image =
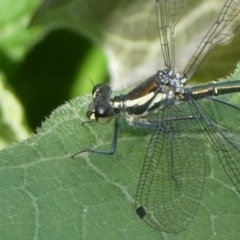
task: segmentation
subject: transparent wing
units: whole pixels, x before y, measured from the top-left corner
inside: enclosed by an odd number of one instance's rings
[[[221,164],[238,192],[240,193],[240,133],[239,129],[240,113],[240,108],[237,106],[224,101],[222,99],[226,100],[228,98],[225,96],[221,96],[223,97],[206,99],[202,102],[207,102],[208,107],[203,108],[200,101],[201,108],[199,108],[202,114],[207,115],[210,123],[208,127],[206,137],[212,145],[217,154]]]
[[[165,66],[170,67],[174,70],[175,66],[175,56],[174,35],[174,29],[179,20],[186,10],[189,0],[156,0],[157,10],[157,19],[158,23],[159,35],[164,62]]]
[[[155,130],[150,141],[144,163],[137,191],[136,200],[136,211],[139,216],[151,226],[161,231],[172,233],[177,233],[186,229],[193,219],[198,209],[204,183],[205,170],[204,165],[204,153],[203,147],[205,138],[204,140],[203,130],[198,118],[194,119],[185,117],[193,115],[176,108],[165,110],[164,125],[159,125]],[[200,137],[196,142],[196,136]]]
[[[239,22],[240,12],[240,0],[226,0],[226,1],[217,19],[213,25],[207,33],[196,50],[194,54],[190,60],[183,73],[187,79],[191,78],[191,77],[202,62],[212,49],[216,46],[224,43],[231,40],[234,36],[233,31],[236,26]]]
[[[150,141],[142,171],[136,197],[136,210],[139,216],[151,226],[161,231],[173,233],[177,233],[186,229],[193,219],[198,209],[205,178],[204,165],[206,157],[204,148],[206,140],[211,144],[216,153],[222,166],[239,193],[240,193],[240,131],[235,129],[240,119],[240,108],[217,99],[206,99],[198,102],[189,99],[189,102],[183,105],[174,107],[163,112],[162,125],[159,125],[155,130]],[[234,124],[233,118],[238,121]]]

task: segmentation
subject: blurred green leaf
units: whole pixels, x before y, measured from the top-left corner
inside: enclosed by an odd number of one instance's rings
[[[59,1],[44,1],[33,18],[32,25],[43,25],[51,27],[57,26],[61,26],[69,28],[84,35],[102,47],[106,55],[109,69],[112,88],[122,89],[145,79],[155,72],[163,67],[163,63],[158,34],[156,15],[156,7],[155,0],[132,0],[134,1],[120,0],[113,1],[105,0],[101,1],[93,0],[81,0]],[[188,10],[177,25],[175,33],[176,37],[176,67],[179,72],[182,72],[188,60],[192,55],[202,38],[216,19],[225,0],[200,0],[198,1],[190,0]],[[216,63],[216,59],[209,62],[201,72],[205,72],[205,79],[200,79],[200,81],[209,81],[227,74],[233,69],[240,56],[235,50],[239,43],[235,43],[235,45],[231,45],[233,51],[230,55],[217,50],[215,51],[215,58],[221,59]],[[235,59],[235,63],[230,66],[228,64],[229,59]],[[214,66],[218,66],[215,72],[211,70]],[[219,70],[222,75],[218,75]],[[228,66],[227,70],[223,71]]]
[[[33,12],[37,5],[41,1],[37,0],[28,1],[30,0],[17,1],[11,0],[7,1],[1,0],[0,3],[1,12],[0,19],[0,50],[1,56],[0,60],[2,63],[4,54],[12,61],[18,61],[22,59],[24,55],[34,43],[40,36],[41,32],[39,28],[35,28],[31,30],[27,28]]]
[[[32,13],[37,5],[38,1],[34,0],[30,1],[25,0],[21,1],[1,1],[0,3],[1,14],[0,15],[0,86],[1,96],[0,101],[0,120],[1,124],[0,137],[0,146],[3,147],[10,143],[22,140],[28,136],[29,134],[24,124],[25,120],[23,108],[17,97],[10,87],[8,80],[15,74],[18,62],[20,63],[26,53],[40,35],[40,31],[36,28],[31,31],[27,28]]]
[[[0,119],[1,124],[0,137],[0,146],[3,147],[10,143],[22,140],[28,136],[29,134],[24,125],[25,120],[23,108],[16,95],[9,86],[8,80],[15,74],[18,62],[21,62],[29,48],[31,48],[34,42],[40,36],[40,32],[37,28],[31,31],[27,28],[32,13],[38,2],[37,0],[31,1],[24,0],[22,1],[2,1],[0,3],[1,14],[0,15],[0,79],[1,85],[0,89],[1,93],[0,104],[0,110],[1,114]]]
[[[28,121],[32,129],[40,125],[41,121],[55,108],[71,97],[86,92],[91,92],[91,81],[96,84],[100,81],[106,81],[107,77],[105,59],[98,48],[97,52],[95,46],[91,48],[85,41],[76,41],[76,35],[83,35],[103,49],[105,53],[110,74],[112,88],[123,88],[145,79],[163,66],[157,29],[155,0],[128,1],[124,0],[110,1],[104,0],[100,2],[95,0],[60,0],[43,1],[37,10],[38,1],[25,1],[17,4],[0,0],[3,12],[0,28],[1,33],[0,46],[0,64],[8,82],[24,106]],[[219,12],[223,0],[202,0],[198,1],[190,0],[189,8],[176,29],[176,48],[177,58],[176,62],[181,72],[186,62],[203,34],[208,28]],[[193,81],[209,81],[224,76],[231,71],[240,57],[239,52],[234,50],[240,45],[238,40],[234,44],[214,53],[199,71],[199,74],[194,76]],[[31,28],[27,27],[31,18]],[[61,34],[53,34],[57,32]]]
[[[77,80],[72,88],[73,90],[72,96],[77,96],[89,93],[90,92],[92,92],[88,90],[92,90],[93,84],[95,85],[98,83],[103,82],[103,79],[106,79],[106,60],[102,52],[99,47],[95,46],[93,46],[90,50],[81,68],[77,74],[76,80],[77,78]],[[89,77],[89,73],[91,73],[91,77]],[[84,83],[83,85],[83,81],[84,79]]]
[[[29,136],[29,134],[25,126],[24,125],[24,113],[22,107],[19,102],[6,86],[4,77],[1,73],[0,76],[0,146],[1,148],[13,142],[17,142],[22,140]]]

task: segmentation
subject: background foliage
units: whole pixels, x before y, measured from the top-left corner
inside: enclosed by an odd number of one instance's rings
[[[239,234],[236,226],[239,221],[239,199],[224,173],[216,177],[209,177],[204,192],[203,201],[196,219],[188,230],[178,235],[158,233],[139,220],[133,209],[134,197],[145,150],[138,147],[147,145],[149,133],[131,129],[123,123],[117,154],[111,157],[87,155],[81,156],[75,160],[70,159],[71,154],[95,143],[100,147],[106,147],[105,139],[111,140],[111,127],[88,126],[83,128],[80,121],[85,121],[85,112],[90,98],[78,98],[57,109],[45,123],[35,136],[32,133],[54,109],[68,100],[84,93],[91,93],[92,83],[109,80],[114,89],[122,88],[143,80],[162,66],[155,14],[155,4],[153,0],[128,1],[124,0],[111,1],[107,0],[54,0],[41,2],[37,0],[8,1],[0,0],[0,117],[0,143],[2,147],[32,136],[28,140],[1,151],[1,188],[2,193],[0,198],[2,209],[0,221],[2,239],[97,239],[144,239],[148,238],[157,239],[165,238],[174,239],[237,239]],[[200,37],[209,27],[211,17],[219,13],[219,1],[203,1],[191,1],[189,13],[179,24],[177,38],[181,44],[177,50],[178,63],[182,64],[194,48],[194,36]],[[239,36],[229,45],[221,46],[212,53],[191,81],[196,82],[212,81],[225,76],[233,70],[240,56],[238,49]],[[212,166],[219,166],[217,160],[212,159]],[[101,141],[97,136],[106,136]],[[239,79],[237,71],[235,77]]]

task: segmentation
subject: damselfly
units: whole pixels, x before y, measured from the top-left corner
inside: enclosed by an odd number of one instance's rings
[[[174,29],[189,4],[189,0],[156,0],[159,35],[165,67],[125,95],[116,96],[111,98],[111,88],[105,84],[99,84],[94,87],[92,94],[93,99],[88,108],[87,117],[93,121],[105,124],[115,118],[113,139],[111,149],[107,152],[90,149],[85,149],[71,157],[73,157],[82,152],[91,152],[101,154],[112,154],[116,151],[118,132],[119,118],[122,112],[125,112],[128,124],[140,127],[150,128],[153,132],[148,147],[137,190],[135,208],[139,217],[158,230],[171,233],[177,233],[186,229],[196,215],[201,198],[205,177],[204,164],[205,158],[203,152],[204,141],[208,141],[216,153],[222,166],[240,194],[240,132],[234,129],[230,121],[219,122],[215,115],[209,109],[205,109],[202,101],[208,101],[214,105],[215,112],[224,110],[227,118],[233,118],[240,114],[240,107],[231,104],[222,100],[218,96],[240,91],[240,80],[225,82],[214,82],[197,86],[186,86],[187,82],[208,54],[214,47],[231,39],[233,35],[233,30],[237,25],[240,14],[240,0],[226,0],[218,17],[203,39],[183,72],[179,74],[175,72],[175,54]],[[148,115],[156,113],[157,118],[153,121]],[[198,133],[202,133],[205,138],[199,138]]]

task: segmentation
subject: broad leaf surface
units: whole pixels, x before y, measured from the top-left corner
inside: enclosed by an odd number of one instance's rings
[[[117,150],[114,155],[108,156],[89,153],[82,153],[72,160],[71,155],[87,147],[106,150],[110,146],[113,128],[112,124],[102,126],[96,123],[80,124],[85,121],[85,111],[91,97],[79,97],[56,109],[43,125],[36,135],[19,144],[13,146],[1,151],[1,196],[0,201],[2,206],[0,223],[2,239],[123,239],[221,239],[238,239],[240,214],[239,197],[219,163],[215,153],[206,142],[205,148],[208,156],[206,160],[206,181],[200,206],[195,218],[186,231],[179,234],[168,234],[159,232],[149,227],[135,214],[134,205],[134,199],[139,177],[151,131],[131,127],[126,124],[123,115],[121,123]],[[231,100],[239,105],[238,96]],[[229,122],[234,118],[230,117]]]

